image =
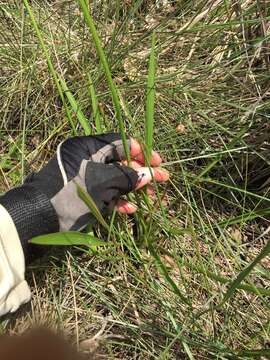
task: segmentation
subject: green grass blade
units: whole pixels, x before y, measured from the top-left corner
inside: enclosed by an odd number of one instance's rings
[[[203,178],[199,181],[206,182],[231,190],[236,191],[245,195],[245,196],[249,196],[262,201],[270,202],[270,199],[265,196],[262,196],[250,191],[246,190],[242,188],[238,187],[223,183],[219,181],[214,180],[210,178]]]
[[[199,273],[204,274],[212,280],[214,280],[222,284],[227,284],[231,282],[231,280],[227,277],[222,276],[218,274],[202,268],[196,265],[191,264],[190,262],[184,261],[180,261],[187,267],[194,271]],[[246,291],[247,292],[263,296],[270,296],[270,289],[268,289],[260,287],[256,287],[255,285],[243,284],[242,283],[238,285],[238,288]]]
[[[77,189],[77,191],[79,196],[84,202],[98,221],[105,229],[109,231],[110,229],[109,225],[106,222],[103,217],[92,198],[91,197],[84,189],[77,184],[76,183]]]
[[[103,49],[100,40],[93,20],[90,14],[85,0],[77,0],[81,8],[84,18],[94,42],[95,46],[97,52],[103,68],[108,84],[111,94],[114,106],[115,111],[119,126],[124,147],[126,156],[129,162],[130,160],[130,156],[129,149],[126,137],[124,122],[122,117],[121,106],[119,99],[118,92],[116,87],[113,81],[110,69]]]
[[[177,285],[174,281],[170,276],[167,270],[160,257],[157,253],[152,245],[153,244],[149,244],[149,249],[151,254],[154,258],[156,262],[158,268],[160,272],[164,277],[167,282],[174,292],[181,300],[181,301],[187,305],[191,308],[192,308],[192,306],[188,298],[185,297],[179,289]]]
[[[24,4],[27,10],[41,47],[46,59],[50,73],[55,83],[62,102],[65,108],[67,116],[75,133],[76,133],[75,126],[71,116],[70,112],[67,108],[64,94],[65,94],[73,110],[76,114],[78,119],[86,134],[90,134],[91,130],[90,126],[87,120],[80,109],[76,101],[69,90],[65,82],[61,77],[56,71],[51,60],[50,55],[46,46],[41,32],[35,18],[31,7],[29,4],[28,0],[24,0]]]
[[[30,243],[42,245],[60,245],[64,246],[71,245],[80,246],[78,245],[83,245],[91,247],[102,246],[106,246],[111,245],[111,243],[105,242],[89,234],[72,231],[68,232],[61,232],[38,236],[30,240]]]
[[[89,90],[89,94],[91,98],[93,115],[94,120],[97,134],[102,132],[101,119],[100,113],[98,105],[98,101],[95,90],[91,75],[88,73]]]
[[[28,0],[23,0],[26,8],[30,17],[31,21],[39,41],[41,47],[46,58],[49,70],[54,80],[62,100],[63,100],[63,92],[60,85],[59,81],[58,76],[51,61],[50,56],[44,41],[40,30],[36,21],[30,5],[29,4]]]
[[[187,355],[189,359],[190,360],[195,360],[195,359],[187,343],[183,341],[182,342],[183,346]]]
[[[216,226],[221,227],[225,227],[229,226],[233,224],[243,223],[247,223],[254,219],[261,218],[269,216],[270,212],[270,208],[268,207],[264,209],[254,210],[256,211],[253,210],[246,212],[238,216],[234,217],[230,219],[227,219],[216,224]]]
[[[238,275],[236,279],[232,282],[225,295],[220,305],[220,306],[224,305],[224,303],[228,301],[228,299],[232,297],[237,288],[239,288],[240,283],[246,278],[257,264],[264,258],[269,255],[270,251],[270,241],[268,241],[266,245],[262,250],[258,256],[241,272]]]
[[[91,133],[91,128],[87,119],[84,115],[80,108],[80,107],[70,91],[67,86],[65,80],[59,78],[62,88],[71,106],[73,111],[76,115],[83,129],[84,129],[85,135],[90,135]]]
[[[146,116],[145,131],[146,153],[148,161],[149,162],[151,154],[153,143],[153,139],[154,117],[154,111],[155,89],[156,64],[155,47],[156,41],[156,37],[155,32],[153,32],[152,39],[151,49],[149,61],[148,76],[147,85],[146,108]]]
[[[261,359],[269,359],[270,357],[270,349],[264,348],[266,349],[250,350],[244,350],[240,351],[237,355],[242,358],[245,357],[245,358],[254,359],[256,358]]]
[[[76,134],[75,125],[73,121],[69,111],[66,105],[65,99],[59,80],[58,76],[55,70],[48,51],[42,36],[42,34],[35,19],[31,6],[29,4],[28,0],[23,0],[25,6],[27,10],[32,24],[38,38],[41,47],[46,59],[49,70],[57,88],[59,95],[64,106],[66,111],[66,114],[68,118],[72,128],[75,134]]]

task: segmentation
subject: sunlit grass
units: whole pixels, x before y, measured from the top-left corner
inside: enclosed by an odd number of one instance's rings
[[[0,46],[0,55],[3,59],[1,91],[1,138],[3,145],[1,164],[1,189],[6,190],[20,182],[21,175],[40,168],[52,156],[58,143],[69,136],[106,131],[121,131],[124,140],[127,131],[143,142],[148,160],[152,148],[159,150],[171,175],[169,188],[159,187],[159,199],[153,202],[145,197],[137,196],[140,208],[136,219],[115,215],[110,223],[100,218],[101,227],[96,229],[95,237],[105,242],[108,236],[113,245],[100,251],[78,250],[70,247],[67,260],[60,264],[61,250],[51,249],[51,266],[47,257],[39,265],[33,264],[33,318],[67,329],[72,338],[77,327],[81,341],[91,337],[99,331],[105,320],[107,340],[100,347],[110,357],[129,359],[139,356],[147,359],[252,358],[269,355],[269,247],[267,231],[269,224],[269,193],[267,185],[269,158],[267,123],[269,116],[267,54],[268,35],[259,32],[268,15],[262,10],[258,18],[255,2],[232,6],[231,2],[187,2],[167,7],[135,1],[130,4],[114,2],[110,5],[99,2],[89,4],[84,0],[62,4],[24,0],[24,18],[22,22],[22,4],[3,6],[5,17],[0,25],[4,46]],[[19,331],[32,321],[28,314],[18,318],[15,325],[4,323],[3,328]],[[81,243],[89,241],[89,234],[83,234],[77,240]],[[48,274],[45,285],[38,271]],[[250,183],[255,184],[259,190],[249,187]],[[76,296],[76,311],[72,294]]]

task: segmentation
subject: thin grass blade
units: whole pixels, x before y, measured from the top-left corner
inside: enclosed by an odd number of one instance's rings
[[[89,92],[89,94],[91,98],[93,115],[94,120],[97,134],[102,132],[101,119],[100,113],[98,105],[98,101],[94,86],[90,73],[88,73]]]
[[[270,251],[270,241],[268,241],[266,245],[262,250],[260,253],[243,271],[239,273],[236,279],[232,282],[225,295],[220,305],[218,306],[221,306],[225,304],[233,295],[235,291],[239,288],[239,286],[243,280],[247,277],[256,265],[264,258],[269,255]]]
[[[66,114],[68,118],[72,128],[75,134],[76,134],[75,124],[74,123],[69,110],[66,105],[65,99],[59,80],[58,76],[55,70],[48,51],[44,41],[40,30],[36,21],[30,5],[29,4],[28,0],[23,0],[28,13],[32,24],[38,38],[41,47],[45,56],[48,66],[49,70],[57,88],[59,95],[64,106],[66,111]]]
[[[153,139],[154,117],[154,111],[155,89],[156,65],[155,47],[156,41],[156,37],[155,32],[153,32],[152,39],[151,49],[149,61],[148,75],[147,84],[146,109],[145,137],[146,149],[146,153],[148,162],[149,162],[153,145]]]
[[[63,99],[63,92],[60,85],[59,81],[58,76],[51,61],[49,53],[45,44],[44,40],[33,13],[32,10],[31,6],[29,4],[28,0],[23,0],[28,13],[37,36],[41,47],[45,56],[47,61],[48,67],[57,87],[59,93],[62,99]]]
[[[103,68],[106,77],[113,101],[114,107],[120,130],[124,148],[127,160],[130,161],[130,156],[128,143],[126,137],[126,132],[121,110],[121,105],[120,103],[117,89],[113,81],[110,69],[103,49],[93,20],[88,8],[85,0],[77,0],[81,8],[84,18],[94,42],[95,47]]]
[[[41,47],[46,59],[48,66],[49,70],[57,88],[59,94],[62,102],[65,108],[67,116],[74,131],[76,134],[75,126],[69,110],[66,105],[65,96],[66,95],[68,101],[73,110],[76,114],[79,121],[84,130],[86,135],[91,133],[91,128],[73,96],[69,90],[65,82],[61,77],[56,71],[50,57],[50,55],[46,46],[41,32],[35,18],[31,7],[29,4],[28,0],[23,0],[33,26],[39,41]]]
[[[254,358],[261,359],[269,359],[270,357],[270,349],[264,348],[265,349],[251,350],[244,350],[240,351],[237,355],[242,358],[245,357],[243,358],[256,359]]]
[[[188,298],[182,294],[177,285],[174,281],[170,276],[167,270],[160,257],[157,253],[152,245],[153,244],[149,244],[149,249],[151,254],[154,258],[156,262],[158,268],[161,273],[164,277],[167,282],[174,292],[180,298],[182,302],[189,306],[191,309],[192,307],[192,306]]]
[[[226,284],[230,283],[230,281],[229,277],[225,277],[218,274],[202,268],[189,262],[181,260],[181,263],[185,266],[196,272],[203,274],[204,274],[212,280],[214,280],[222,284]],[[246,291],[247,292],[262,296],[270,296],[270,289],[268,289],[260,287],[250,284],[242,284],[242,283],[238,285],[238,288]]]
[[[96,205],[94,201],[88,193],[81,187],[77,184],[76,183],[77,189],[77,191],[79,196],[84,202],[98,221],[105,229],[109,231],[110,229],[109,225],[107,224],[99,210]]]
[[[81,125],[84,130],[85,135],[90,135],[91,133],[91,128],[87,119],[84,115],[80,108],[79,104],[77,102],[71,92],[68,88],[64,79],[59,78],[63,91],[67,98],[71,106],[73,111],[76,115]]]

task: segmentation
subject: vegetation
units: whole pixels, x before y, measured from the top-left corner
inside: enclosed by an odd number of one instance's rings
[[[36,323],[42,323],[64,331],[71,341],[99,357],[114,359],[267,359],[270,355],[270,308],[269,175],[269,119],[270,17],[269,9],[265,0],[131,1],[92,1],[13,0],[0,3],[0,66],[1,132],[0,188],[3,192],[21,183],[28,173],[36,171],[48,161],[60,141],[75,134],[92,134],[120,129],[124,142],[126,131],[144,144],[147,157],[152,147],[160,152],[164,160],[163,166],[172,173],[168,186],[158,186],[158,199],[152,202],[143,191],[132,198],[140,207],[136,216],[131,217],[115,214],[94,231],[91,242],[86,234],[79,235],[69,234],[75,247],[51,247],[47,256],[29,268],[27,274],[33,293],[32,304],[1,320],[1,332],[19,333]],[[91,199],[81,193],[91,207]],[[80,247],[87,241],[92,247]],[[55,241],[62,243],[60,234]]]

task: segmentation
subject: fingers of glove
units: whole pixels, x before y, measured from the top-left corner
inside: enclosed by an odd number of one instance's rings
[[[150,183],[153,179],[158,182],[164,182],[168,181],[169,177],[169,173],[164,169],[160,168],[152,168],[142,167],[138,169],[137,168],[138,180],[136,186],[136,190],[140,189],[141,188]]]
[[[128,214],[132,214],[136,212],[137,210],[137,206],[123,199],[120,199],[117,203],[115,207],[116,211],[120,213]]]
[[[105,163],[109,163],[117,161],[125,160],[126,156],[124,147],[120,133],[111,133],[109,134],[103,134],[88,138],[95,138],[96,142],[96,152],[91,154],[92,161]],[[131,159],[136,161],[141,164],[145,164],[145,161],[141,144],[136,140],[132,138],[127,137],[127,143],[129,147]],[[153,151],[150,160],[150,166],[159,166],[162,160],[160,156],[157,152]]]
[[[89,136],[75,137],[68,139],[59,145],[57,151],[57,162],[65,183],[75,177],[78,173],[83,159],[87,160],[91,160],[94,162],[107,164],[126,159],[124,147],[120,133],[109,133],[93,136]],[[145,163],[142,148],[139,142],[132,138],[127,137],[127,144],[129,147],[132,160],[136,161],[142,165]],[[150,166],[159,166],[161,162],[161,158],[157,152],[153,151],[150,161]]]
[[[99,163],[109,163],[117,161],[120,161],[125,158],[125,153],[120,133],[109,133],[93,136],[85,136],[69,138],[59,145],[58,150],[58,162],[61,161],[61,167],[63,167],[66,173],[68,178],[75,177],[78,172],[81,162],[84,159],[93,161]],[[127,140],[128,145],[130,148],[130,141],[128,137]]]
[[[94,199],[98,199],[103,202],[108,204],[113,200],[118,200],[119,197],[126,194],[135,189],[138,179],[138,175],[136,171],[130,167],[122,166],[116,163],[114,164],[108,164],[96,163],[89,161],[86,166],[85,173],[85,181],[87,189],[89,193]]]
[[[111,133],[107,134],[98,135],[94,137],[88,137],[96,140],[96,150],[94,154],[92,151],[92,160],[96,162],[110,163],[111,162],[118,161],[126,159],[125,151],[121,136],[118,132],[118,134]],[[132,138],[127,137],[127,142],[129,147],[131,159],[137,161],[141,164],[145,164],[145,161],[141,144],[136,140]],[[153,151],[150,160],[150,166],[159,166],[162,160],[160,156],[157,152]]]
[[[141,164],[145,164],[145,160],[142,147],[140,143],[136,140],[132,138],[130,138],[130,151],[131,159],[136,161],[140,163]],[[157,166],[158,166],[161,164],[162,160],[160,156],[156,151],[152,151],[151,157],[150,160],[150,165],[154,167]]]
[[[126,158],[124,145],[120,133],[109,133],[107,134],[103,134],[94,136],[96,144],[96,149],[95,153],[92,153],[91,156],[92,161],[106,163],[110,163],[122,160]],[[130,138],[127,135],[126,139],[127,143],[130,151]]]
[[[121,160],[126,159],[125,151],[121,135],[120,133],[108,133],[99,135],[83,137],[87,139],[88,145],[89,154],[92,158],[93,161],[107,163]],[[126,138],[129,147],[131,159],[137,160],[142,164],[146,163],[145,162],[141,144],[136,140],[128,136]],[[150,166],[159,166],[161,162],[161,157],[157,152],[153,151],[150,161]]]

